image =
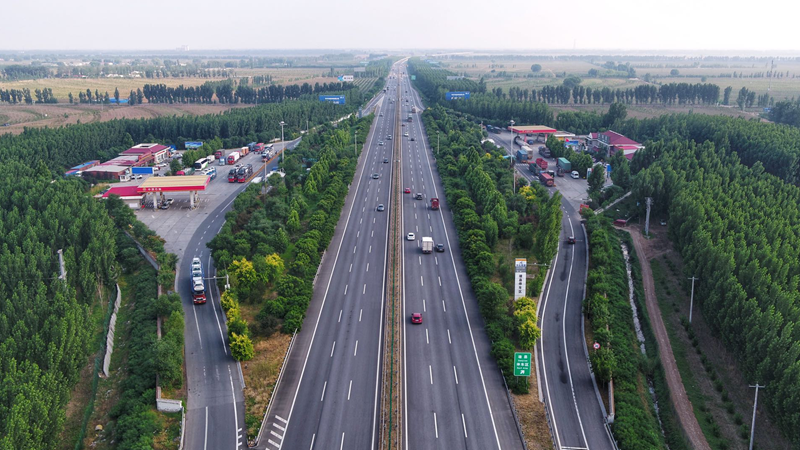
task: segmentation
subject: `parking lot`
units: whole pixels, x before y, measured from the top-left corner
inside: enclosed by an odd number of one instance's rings
[[[228,171],[233,167],[228,165],[220,166],[216,160],[211,166],[217,169],[217,177],[210,181],[206,190],[198,192],[199,196],[195,210],[190,210],[190,192],[178,192],[165,194],[165,197],[175,199],[168,209],[156,209],[148,208],[136,210],[137,217],[166,241],[164,249],[181,257],[189,244],[192,237],[203,221],[211,214],[219,215],[223,209],[235,199],[236,194],[245,187],[248,183],[229,183],[227,179]],[[240,164],[252,164],[255,171],[262,168],[261,154],[252,153],[238,160]],[[137,179],[125,184],[141,184],[150,174],[141,179]],[[269,165],[268,170],[277,165],[277,158]],[[263,170],[255,176],[263,176]],[[166,172],[167,168],[161,169],[161,173]],[[215,235],[220,230],[212,230]]]

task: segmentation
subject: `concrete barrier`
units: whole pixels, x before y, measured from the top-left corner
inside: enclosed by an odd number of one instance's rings
[[[175,412],[179,412],[183,410],[183,406],[181,400],[175,400],[159,398],[156,400],[157,406],[157,410],[163,412],[168,412],[172,413]]]

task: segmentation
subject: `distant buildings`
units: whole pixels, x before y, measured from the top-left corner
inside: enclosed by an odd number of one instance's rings
[[[76,170],[82,170],[82,173],[97,179],[113,179],[123,181],[129,181],[131,173],[131,167],[141,167],[161,163],[167,158],[169,147],[160,144],[151,143],[139,144],[126,150],[116,157],[110,160],[100,164],[95,164],[99,161],[92,161],[83,165],[74,167],[66,175],[71,175],[76,174]],[[78,169],[82,167],[86,168]]]

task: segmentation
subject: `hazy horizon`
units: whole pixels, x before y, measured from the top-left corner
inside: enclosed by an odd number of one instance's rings
[[[800,42],[791,26],[777,26],[767,21],[770,16],[797,17],[800,12],[800,2],[765,0],[757,8],[741,0],[700,2],[679,0],[657,7],[634,0],[615,0],[601,5],[588,0],[573,0],[564,5],[535,7],[522,0],[509,0],[490,4],[474,0],[406,1],[399,4],[361,0],[353,0],[346,5],[313,0],[274,4],[245,0],[220,12],[220,4],[209,0],[160,2],[144,0],[135,4],[117,4],[92,0],[76,3],[51,0],[32,0],[3,6],[7,17],[26,17],[35,11],[35,21],[8,21],[0,30],[0,48],[12,51],[170,51],[187,44],[191,51],[212,51],[347,49],[396,51],[407,50],[539,52],[555,49],[566,52],[681,52],[800,53]],[[238,20],[239,16],[260,20]]]

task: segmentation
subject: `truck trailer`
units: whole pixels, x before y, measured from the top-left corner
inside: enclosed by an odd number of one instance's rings
[[[434,245],[434,240],[430,237],[422,237],[422,253],[432,253]]]
[[[540,172],[539,175],[539,179],[542,184],[547,187],[553,187],[555,184],[552,176],[544,172]]]
[[[557,167],[561,169],[564,172],[569,172],[572,170],[570,161],[565,158],[561,157],[563,158],[558,158],[557,163]]]
[[[239,160],[241,156],[240,152],[236,151],[234,151],[227,156],[227,164],[229,165],[233,165]]]

